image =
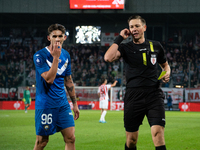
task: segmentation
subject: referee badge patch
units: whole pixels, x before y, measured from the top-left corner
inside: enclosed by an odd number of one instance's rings
[[[155,54],[151,54],[151,62],[154,66],[156,63],[157,59]]]

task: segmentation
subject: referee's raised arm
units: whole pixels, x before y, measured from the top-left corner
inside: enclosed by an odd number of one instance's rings
[[[119,59],[119,58],[121,55],[119,51],[118,50],[118,45],[114,43],[113,43],[107,51],[104,56],[104,60],[107,62],[113,62],[115,60]]]
[[[119,33],[121,34],[117,37],[116,38],[114,41],[114,42],[109,48],[105,54],[104,56],[104,60],[107,62],[112,62],[120,58],[121,54],[118,50],[118,48],[120,44],[123,40],[128,38],[130,35],[130,31],[126,28],[124,29]]]

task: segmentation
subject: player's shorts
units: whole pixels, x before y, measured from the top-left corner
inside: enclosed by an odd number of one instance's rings
[[[127,88],[126,91],[124,101],[124,126],[127,132],[134,132],[139,130],[139,127],[142,123],[145,115],[146,115],[149,123],[150,127],[154,125],[159,125],[165,127],[165,116],[164,99],[165,97],[163,91],[159,88]]]
[[[99,108],[104,109],[108,109],[108,100],[101,100],[99,103]]]
[[[30,102],[24,102],[25,105],[30,104]]]
[[[24,104],[25,102],[25,106],[26,104],[30,104],[30,100],[28,99],[29,100],[25,100]]]
[[[69,105],[68,106],[64,106],[56,108],[40,109],[36,109],[35,112],[35,121],[36,135],[44,136],[51,135],[62,130],[63,129],[70,127],[74,127],[75,126],[74,121],[73,115]]]

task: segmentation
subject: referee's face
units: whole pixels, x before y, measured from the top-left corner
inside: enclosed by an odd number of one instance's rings
[[[146,25],[143,24],[140,19],[132,19],[131,21],[130,19],[129,25],[129,29],[134,40],[138,40],[144,38],[144,33],[146,30]]]
[[[67,38],[65,34],[61,33],[63,32],[59,30],[54,30],[54,32],[53,30],[49,36],[48,37],[48,41],[49,39],[50,43],[54,45],[54,43],[59,42],[60,42],[61,46],[66,39]]]

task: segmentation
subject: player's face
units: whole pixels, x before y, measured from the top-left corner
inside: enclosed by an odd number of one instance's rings
[[[49,39],[50,43],[54,45],[54,43],[59,42],[60,42],[61,46],[66,39],[67,38],[65,34],[61,33],[63,32],[59,30],[54,30],[54,32],[53,30],[49,36],[48,37],[48,41]]]
[[[143,24],[140,19],[132,19],[131,21],[130,19],[129,25],[129,29],[133,38],[133,40],[138,40],[142,38],[144,38],[144,33],[146,30],[146,25],[143,25]]]

